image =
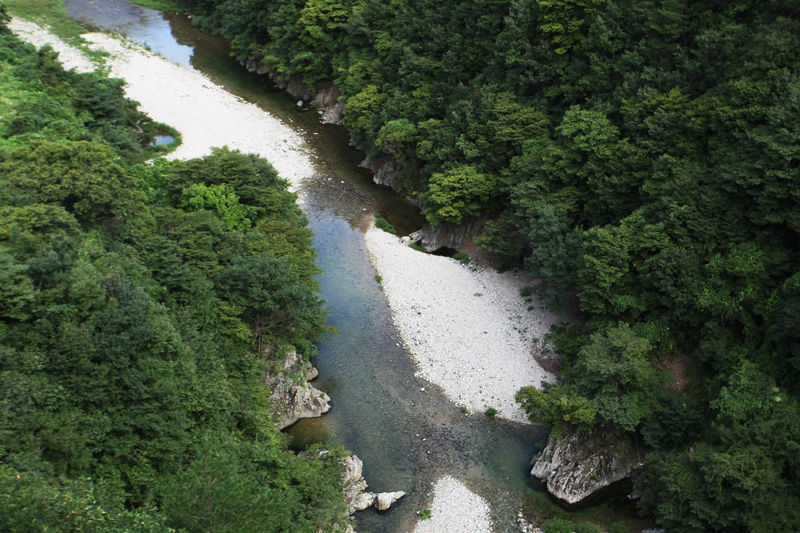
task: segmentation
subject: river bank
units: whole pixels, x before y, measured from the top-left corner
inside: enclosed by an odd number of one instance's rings
[[[518,291],[527,281],[512,274],[498,275],[494,272],[467,268],[450,259],[425,255],[400,245],[396,237],[371,229],[365,236],[376,269],[383,282],[394,320],[422,376],[443,388],[449,398],[476,413],[490,406],[498,409],[502,417],[522,421],[525,417],[513,403],[513,396],[519,386],[537,383],[547,376],[537,371],[526,375],[525,366],[536,367],[530,353],[530,337],[548,329],[547,317],[529,312]],[[185,159],[209,154],[212,147],[221,145],[266,157],[303,197],[301,182],[315,174],[313,157],[304,147],[302,138],[283,122],[225,91],[200,74],[183,68],[139,46],[99,33],[84,35],[94,49],[103,50],[112,55],[105,60],[111,75],[125,79],[127,95],[141,104],[141,109],[155,120],[169,124],[183,133],[183,145],[170,155],[169,159]],[[92,64],[80,51],[58,43],[55,37],[25,23],[14,21],[10,27],[25,37],[37,35],[37,45],[50,42],[67,68],[87,69]],[[472,524],[480,524],[484,511],[471,505],[465,494],[472,494],[465,490],[435,490],[434,520],[439,513],[435,509],[455,509]],[[425,322],[417,322],[417,317],[424,316]],[[427,306],[423,314],[419,306]]]
[[[526,415],[514,401],[514,395],[523,386],[538,385],[543,381],[552,382],[556,377],[541,368],[531,355],[534,338],[542,339],[556,319],[539,301],[532,299],[528,302],[520,296],[520,290],[532,282],[522,271],[500,273],[490,268],[463,264],[451,258],[421,253],[402,244],[397,237],[372,227],[365,235],[367,246],[392,310],[394,321],[409,351],[417,362],[417,374],[442,388],[450,400],[473,413],[482,413],[491,408],[498,410],[497,416],[519,422],[527,422]]]

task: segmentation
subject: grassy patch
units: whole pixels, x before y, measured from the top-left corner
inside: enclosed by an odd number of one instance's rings
[[[73,42],[77,41],[82,33],[87,33],[86,29],[71,19],[64,10],[63,3],[59,0],[3,0],[9,12],[12,16],[34,22],[47,27],[54,33],[66,41]]]
[[[451,257],[454,259],[458,261],[463,264],[468,264],[470,261],[470,255],[464,252],[457,252]]]
[[[409,247],[415,250],[423,253],[427,253],[427,250],[422,246],[416,243],[413,243],[409,245]]]
[[[375,213],[375,225],[376,227],[393,235],[396,235],[396,230],[392,224],[382,217],[379,214]]]

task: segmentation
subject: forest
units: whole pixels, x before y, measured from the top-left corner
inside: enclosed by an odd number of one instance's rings
[[[342,491],[345,450],[292,452],[267,412],[269,392],[262,383],[263,374],[295,349],[306,359],[314,355],[317,341],[332,333],[319,298],[310,229],[286,183],[266,160],[221,148],[203,159],[169,162],[156,157],[152,136],[165,128],[138,111],[136,103],[123,98],[121,80],[63,70],[49,46],[39,51],[10,34],[5,7],[0,3],[0,339],[0,530],[10,532],[51,531],[331,531],[346,513]]]
[[[198,25],[226,37],[239,60],[255,60],[279,79],[301,82],[314,91],[336,86],[345,104],[344,122],[370,155],[389,155],[403,168],[402,192],[422,201],[428,221],[434,226],[484,218],[488,221],[478,243],[496,254],[506,267],[523,267],[541,282],[534,287],[551,308],[565,315],[571,325],[552,332],[552,341],[565,362],[559,384],[521,390],[517,396],[533,421],[545,423],[557,435],[571,427],[605,427],[634,437],[648,449],[645,472],[639,481],[640,510],[670,531],[791,531],[800,529],[800,275],[800,4],[797,0],[249,0],[185,0]]]

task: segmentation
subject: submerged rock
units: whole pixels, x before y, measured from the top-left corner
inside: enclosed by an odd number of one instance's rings
[[[542,481],[550,494],[561,506],[570,509],[576,509],[590,504],[618,489],[625,489],[630,487],[632,475],[643,465],[640,461],[635,442],[630,437],[618,438],[610,429],[595,429],[591,434],[574,429],[563,436],[556,439],[550,438],[545,448],[534,461],[531,475]]]
[[[318,417],[330,410],[330,398],[323,392],[310,385],[307,380],[316,375],[310,363],[302,361],[302,357],[293,351],[284,361],[282,368],[278,373],[267,372],[262,381],[270,390],[270,410],[278,428],[282,430],[302,418]]]

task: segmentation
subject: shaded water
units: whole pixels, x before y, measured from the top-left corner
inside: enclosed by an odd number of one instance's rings
[[[349,135],[343,128],[320,124],[315,111],[299,109],[288,96],[274,88],[262,77],[252,76],[231,59],[226,42],[198,31],[182,13],[162,14],[120,1],[63,0],[67,13],[88,28],[117,31],[189,68],[201,71],[226,89],[286,121],[300,132],[317,161],[318,175],[306,184],[304,209],[314,232],[319,266],[325,271],[318,279],[330,309],[330,323],[342,332],[330,342],[321,344],[315,363],[321,372],[315,386],[330,394],[334,408],[322,418],[300,421],[290,429],[294,447],[317,442],[332,434],[332,441],[354,451],[364,462],[364,475],[373,492],[404,490],[409,494],[383,517],[372,511],[357,514],[358,526],[361,531],[404,531],[413,529],[417,512],[430,504],[430,485],[445,473],[459,478],[491,503],[497,530],[513,530],[515,509],[525,507],[534,487],[527,473],[535,444],[547,438],[542,428],[497,420],[491,421],[480,415],[466,417],[435,387],[414,377],[414,366],[392,323],[390,311],[368,258],[362,233],[367,214],[379,212],[404,234],[419,228],[424,223],[416,208],[385,187],[376,186],[356,168],[363,155],[348,146]]]

